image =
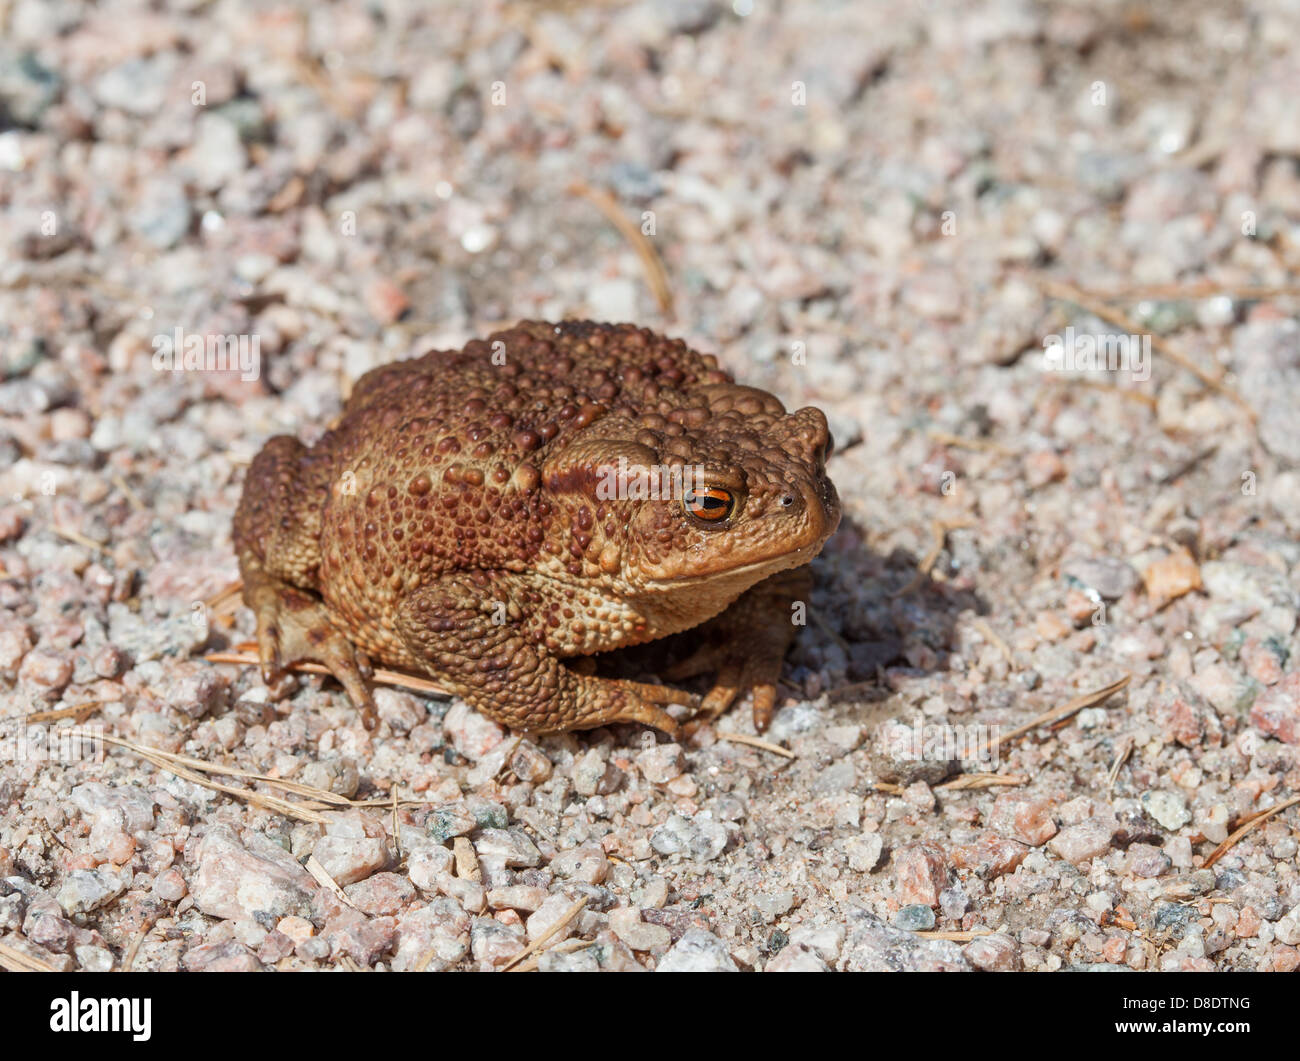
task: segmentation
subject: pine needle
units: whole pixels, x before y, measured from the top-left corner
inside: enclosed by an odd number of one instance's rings
[[[1287,808],[1300,803],[1300,794],[1273,807],[1258,813],[1230,835],[1211,854],[1205,862],[1203,868],[1210,868],[1244,837],[1269,819]]]

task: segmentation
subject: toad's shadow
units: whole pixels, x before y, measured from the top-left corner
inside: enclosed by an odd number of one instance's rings
[[[969,585],[969,573],[955,569],[951,555],[945,548],[925,572],[919,559],[898,548],[885,557],[868,546],[862,528],[846,516],[814,564],[815,583],[805,625],[785,659],[780,697],[811,698],[826,692],[834,700],[880,701],[893,693],[886,672],[917,677],[948,670],[958,649],[956,627],[962,612],[987,615],[987,604]],[[698,628],[645,644],[594,656],[596,673],[609,677],[648,679],[660,674],[676,661],[689,656],[699,639]],[[706,678],[674,684],[699,691],[709,688]]]

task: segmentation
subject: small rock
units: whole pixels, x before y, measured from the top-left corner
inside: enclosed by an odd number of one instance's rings
[[[1100,556],[1072,560],[1062,565],[1062,574],[1068,579],[1073,579],[1106,600],[1117,600],[1137,585],[1139,578],[1133,567],[1126,562],[1112,557]]]
[[[399,919],[397,926],[398,941],[393,958],[392,967],[394,971],[444,970],[463,959],[469,952],[470,917],[451,900],[443,898],[408,913]]]
[[[138,207],[130,216],[130,225],[143,239],[159,250],[166,250],[175,246],[189,231],[194,216],[183,184],[173,179],[164,177],[151,181],[140,194]]]
[[[57,101],[62,90],[63,80],[57,73],[46,67],[31,51],[15,52],[5,46],[0,53],[0,105],[5,113],[7,128],[15,124],[29,128],[38,128],[47,110]]]
[[[416,890],[413,884],[403,876],[389,872],[380,872],[347,886],[345,891],[351,903],[364,913],[374,916],[392,915],[402,912],[416,897]]]
[[[685,762],[681,746],[675,743],[653,745],[636,756],[636,763],[643,776],[653,784],[666,784],[682,774]]]
[[[794,894],[790,888],[777,891],[763,891],[754,896],[754,907],[765,923],[769,923],[789,912],[794,904]]]
[[[894,918],[893,923],[894,927],[907,931],[923,931],[933,929],[936,923],[935,913],[931,907],[924,905],[909,905],[901,908]]]
[[[610,863],[602,848],[595,844],[587,844],[558,853],[549,865],[557,877],[580,880],[588,884],[601,884],[609,874]]]
[[[1279,942],[1291,946],[1300,945],[1300,904],[1290,910],[1287,914],[1276,922],[1274,926],[1274,937]]]
[[[1150,707],[1151,716],[1160,726],[1164,737],[1188,748],[1195,747],[1203,741],[1206,729],[1204,713],[1186,696],[1171,690],[1157,696]]]
[[[827,972],[829,968],[825,961],[813,950],[801,944],[791,943],[785,947],[765,965],[764,972]]]
[[[458,700],[449,711],[443,721],[444,733],[454,749],[466,758],[475,762],[482,758],[506,736],[503,728]]]
[[[112,952],[102,947],[91,945],[76,945],[73,952],[82,970],[88,972],[110,972],[114,964],[114,958]]]
[[[533,913],[540,909],[547,899],[546,889],[538,886],[528,885],[512,885],[487,890],[486,899],[489,909],[502,910],[508,909]]]
[[[609,913],[609,924],[613,932],[634,951],[645,952],[667,947],[671,942],[671,935],[668,929],[661,925],[649,924],[642,920],[641,911],[634,907],[617,907]]]
[[[370,282],[365,288],[364,301],[367,310],[378,323],[386,325],[396,322],[409,310],[410,302],[404,292],[395,284],[383,277],[378,277]]]
[[[601,971],[596,947],[586,947],[574,951],[544,950],[539,958],[538,971],[542,973],[577,972],[592,973]]]
[[[508,767],[520,781],[533,784],[542,784],[552,776],[553,765],[548,757],[531,741],[523,739],[510,757]]]
[[[1029,847],[1018,841],[991,833],[984,833],[974,843],[954,846],[952,850],[952,863],[959,869],[971,870],[984,879],[990,879],[1014,872],[1029,852]]]
[[[87,782],[74,787],[70,794],[71,803],[92,821],[93,827],[119,826],[129,833],[138,835],[152,829],[154,825],[156,801],[147,791],[131,786],[111,787],[100,782]]]
[[[1141,797],[1141,803],[1146,812],[1167,831],[1174,832],[1191,821],[1192,816],[1186,805],[1185,799],[1179,794],[1165,791],[1156,790],[1144,792]]]
[[[259,961],[266,964],[273,965],[291,955],[294,951],[296,945],[294,941],[276,931],[268,932],[256,951],[256,955]]]
[[[30,687],[35,695],[47,699],[55,698],[71,681],[73,674],[73,663],[71,659],[60,653],[41,648],[36,648],[25,655],[18,673],[20,682]]]
[[[970,966],[958,945],[950,941],[926,939],[886,924],[879,918],[864,911],[854,911],[850,916],[850,931],[843,949],[844,968],[848,971],[967,971]]]
[[[437,880],[439,875],[451,873],[453,857],[451,851],[444,847],[436,845],[427,845],[419,848],[412,849],[407,856],[408,875],[412,883],[423,892],[432,892],[437,890]]]
[[[572,899],[561,893],[556,893],[547,897],[525,922],[527,935],[530,940],[535,940],[549,932],[568,915],[574,904]],[[575,932],[580,922],[581,917],[571,918],[555,935],[550,937],[550,941],[557,942],[567,938]]]
[[[1125,861],[1128,871],[1137,877],[1150,878],[1158,877],[1168,871],[1171,865],[1171,858],[1161,849],[1145,843],[1133,843],[1126,853]]]
[[[702,861],[710,861],[720,855],[726,847],[728,837],[724,826],[702,812],[690,821],[678,814],[670,815],[669,820],[651,834],[650,843],[654,850],[665,855],[679,854]]]
[[[118,873],[105,869],[91,870],[75,870],[70,872],[56,894],[56,901],[68,916],[83,914],[103,906],[124,892],[130,879],[129,870],[124,879]]]
[[[883,850],[883,838],[877,833],[867,833],[859,836],[853,836],[846,839],[843,846],[851,870],[861,873],[871,872],[879,864]]]
[[[378,687],[372,692],[378,717],[389,725],[394,732],[406,734],[426,720],[428,714],[423,702],[412,694],[384,687]]]
[[[708,931],[698,928],[689,928],[662,958],[655,970],[662,972],[704,972],[739,971],[737,967],[721,940]]]
[[[504,867],[527,868],[539,866],[541,862],[541,853],[526,833],[516,828],[507,829],[489,828],[483,830],[474,845],[475,854],[485,863],[495,863]]]
[[[812,779],[811,790],[814,797],[828,796],[848,791],[856,785],[856,769],[851,759],[846,757],[838,760],[821,770]],[[925,785],[925,781],[916,781],[914,785]],[[929,791],[927,786],[925,792]]]
[[[661,909],[667,901],[668,895],[668,885],[666,880],[659,876],[653,876],[643,881],[639,881],[632,887],[632,898],[635,903],[642,908]]]
[[[921,730],[891,719],[881,724],[875,734],[870,761],[877,779],[906,786],[921,780],[932,786],[943,780],[958,769],[958,763],[952,759],[927,757],[927,750]]]
[[[247,834],[247,845],[229,825],[219,824],[209,828],[197,845],[194,856],[198,868],[192,882],[191,893],[199,910],[209,916],[233,919],[255,918],[259,913],[273,916],[304,915],[309,911],[316,883],[289,853],[269,839],[256,833]]]
[[[917,781],[905,787],[902,797],[905,802],[926,813],[932,812],[936,806],[936,801],[933,791],[925,781]]]
[[[1283,668],[1288,660],[1287,650],[1280,644],[1277,638],[1271,637],[1266,639],[1248,638],[1242,646],[1238,657],[1240,662],[1246,669],[1248,675],[1263,686],[1276,685],[1284,676]]]
[[[605,752],[600,747],[592,747],[574,763],[572,774],[574,790],[583,796],[607,795],[616,791],[623,776],[621,771],[606,759]]]
[[[184,878],[178,869],[171,867],[158,875],[154,880],[153,891],[158,898],[166,902],[179,902],[187,893],[187,887]]]
[[[189,166],[197,184],[206,191],[215,191],[238,177],[248,166],[247,152],[240,139],[239,132],[235,124],[214,112],[208,111],[199,114],[195,122],[195,129],[187,157]]]
[[[987,971],[1019,971],[1022,967],[1019,946],[1013,938],[1001,933],[995,933],[978,937],[963,947],[963,954],[975,967]]]
[[[360,773],[356,763],[352,759],[335,756],[327,756],[308,763],[302,770],[301,783],[351,799],[355,796],[360,784]]]
[[[225,706],[228,696],[228,680],[211,667],[185,661],[174,665],[159,689],[160,696],[170,706],[191,718],[196,719]]]
[[[156,54],[147,58],[133,58],[110,68],[96,79],[91,87],[95,99],[104,106],[119,109],[136,116],[149,116],[160,110],[166,102],[168,85],[178,58],[173,51],[161,50]]]
[[[320,936],[328,943],[332,955],[347,955],[364,967],[371,966],[383,956],[391,952],[396,944],[396,919],[392,917],[380,917],[368,918],[356,910],[344,909],[340,914],[328,920]]]
[[[1103,816],[1093,818],[1065,827],[1047,843],[1048,849],[1061,858],[1076,864],[1100,856],[1110,849],[1119,824],[1114,817]]]
[[[1292,671],[1276,684],[1266,689],[1255,699],[1250,711],[1250,722],[1264,732],[1288,744],[1300,744],[1300,671]]]
[[[1195,561],[1186,550],[1179,550],[1151,563],[1143,572],[1142,576],[1147,592],[1157,609],[1187,593],[1202,588],[1201,572]]]
[[[319,838],[314,844],[312,853],[316,860],[335,882],[344,887],[364,879],[387,865],[389,856],[387,846],[380,838],[327,835]]]
[[[1196,826],[1209,842],[1217,844],[1223,843],[1227,839],[1230,814],[1226,804],[1219,802],[1201,810],[1196,817]]]
[[[425,826],[429,837],[440,845],[455,837],[468,835],[478,824],[475,816],[463,800],[438,807],[428,816]]]
[[[186,952],[182,959],[182,963],[187,970],[193,972],[249,972],[260,971],[262,967],[255,954],[237,940],[230,939],[223,942],[197,946]]]
[[[914,843],[903,846],[894,856],[895,883],[898,901],[902,905],[921,905],[933,907],[938,905],[940,892],[947,886],[948,865],[943,852],[938,846],[927,843]]]

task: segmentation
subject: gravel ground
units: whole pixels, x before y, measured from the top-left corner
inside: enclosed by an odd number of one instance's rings
[[[1300,963],[1299,807],[1279,812],[1213,859],[1235,826],[1300,794],[1300,335],[1293,281],[1300,264],[1300,15],[1294,2],[797,4],[793,3],[485,4],[11,0],[0,2],[0,657],[6,760],[0,766],[0,960],[80,969],[500,968],[521,958],[545,969],[1295,969]],[[381,689],[379,729],[365,732],[336,684],[304,676],[291,699],[271,703],[255,669],[203,660],[251,636],[252,614],[232,601],[209,608],[238,578],[229,529],[245,466],[271,433],[320,434],[348,382],[373,365],[480,335],[517,318],[634,319],[716,353],[743,380],[828,412],[840,447],[830,463],[847,515],[820,559],[810,622],[787,661],[784,703],[767,738],[795,757],[756,746],[745,706],[678,745],[633,726],[522,742],[458,703]],[[41,755],[56,730],[11,719],[81,706],[107,738],[311,786],[370,805],[320,813],[222,793],[113,745],[97,763]],[[261,372],[159,371],[153,352],[176,331],[257,338]],[[596,200],[604,192],[662,259],[673,307],[659,304],[638,250]],[[1006,736],[994,757],[907,754],[913,739]],[[1130,675],[1126,688],[1015,739],[1017,726]],[[1096,337],[1133,334],[1114,368],[1081,360]]]

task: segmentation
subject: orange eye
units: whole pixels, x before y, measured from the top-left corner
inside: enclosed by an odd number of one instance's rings
[[[684,506],[687,513],[694,518],[705,523],[716,524],[726,520],[732,513],[735,502],[733,494],[729,491],[719,488],[698,488],[687,492],[684,499]]]

